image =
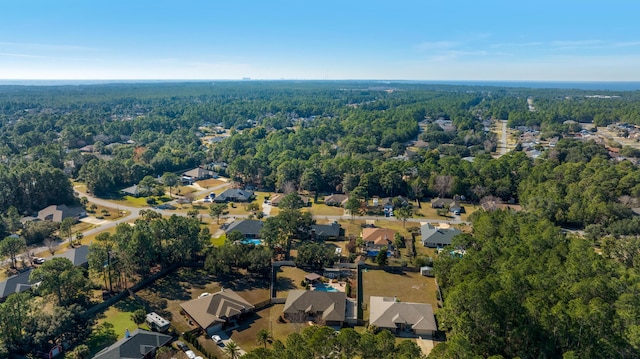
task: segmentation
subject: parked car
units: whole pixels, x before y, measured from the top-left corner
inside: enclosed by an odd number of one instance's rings
[[[190,350],[189,349],[188,347],[184,342],[180,341],[177,341],[176,344],[177,348],[185,352]]]
[[[222,342],[222,338],[218,335],[215,334],[211,336],[211,339],[217,344],[223,343]]]
[[[194,359],[196,358],[196,354],[191,350],[186,351],[185,353],[189,359]]]
[[[38,257],[34,257],[32,260],[33,263],[36,264],[43,264],[45,262],[45,258]]]

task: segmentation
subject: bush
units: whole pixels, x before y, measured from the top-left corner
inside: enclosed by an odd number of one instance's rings
[[[158,203],[157,202],[155,198],[151,197],[150,197],[146,199],[146,203],[150,205],[154,205]]]

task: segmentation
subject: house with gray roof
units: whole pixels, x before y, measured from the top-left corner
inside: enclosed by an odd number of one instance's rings
[[[345,321],[346,311],[346,294],[342,292],[308,291],[306,290],[291,290],[288,295],[283,310],[284,317],[291,322],[305,322],[312,321],[323,325],[341,327]]]
[[[332,194],[324,197],[324,204],[330,206],[344,206],[348,200],[348,196],[344,194]]]
[[[451,244],[453,237],[463,232],[455,228],[448,228],[445,226],[436,227],[428,223],[421,226],[421,241],[425,247],[435,248],[439,248],[444,247]]]
[[[212,178],[216,178],[219,176],[216,172],[206,169],[199,167],[192,169],[183,173],[182,178],[183,182],[187,182],[191,183],[197,180],[202,180]]]
[[[88,262],[89,246],[83,245],[78,247],[70,249],[60,254],[56,255],[52,257],[60,257],[69,259],[73,264],[75,266],[81,266],[88,267]]]
[[[397,301],[395,297],[382,297],[372,296],[370,299],[370,314],[369,325],[374,325],[381,329],[387,329],[396,334],[412,334],[422,336],[433,337],[437,329],[437,327],[431,304],[402,302]]]
[[[225,231],[227,235],[234,231],[238,231],[242,233],[246,239],[260,239],[260,232],[263,226],[263,222],[259,220],[246,220],[237,220],[230,224]]]
[[[139,329],[136,330],[113,344],[97,353],[93,358],[96,359],[148,359],[155,358],[156,350],[170,343],[173,339],[171,336],[164,334]]]
[[[228,189],[223,192],[214,198],[213,201],[218,203],[235,202],[248,202],[252,200],[254,196],[254,192],[249,190],[239,189]]]
[[[30,277],[31,269],[20,273],[10,277],[0,283],[0,300],[4,300],[8,296],[12,294],[22,292],[32,288],[36,283],[30,282]]]
[[[246,300],[232,290],[223,288],[219,292],[204,296],[181,304],[180,306],[188,316],[210,336],[216,332],[222,330],[224,326],[239,319],[243,316],[252,312],[255,307]]]
[[[336,222],[329,224],[323,224],[319,225],[317,224],[311,225],[312,237],[319,240],[335,239],[341,236],[343,232],[340,224]]]
[[[61,205],[52,205],[47,207],[43,209],[38,212],[38,219],[44,221],[61,222],[65,219],[70,217],[78,220],[87,216],[86,210],[79,206],[73,207],[69,207],[63,204]]]
[[[133,184],[135,185],[130,186],[119,191],[123,193],[126,195],[130,195],[135,197],[139,196],[139,189],[137,184]]]

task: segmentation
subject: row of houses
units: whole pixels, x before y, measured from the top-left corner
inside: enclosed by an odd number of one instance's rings
[[[309,322],[339,328],[347,324],[355,324],[356,318],[355,301],[346,297],[345,292],[332,292],[309,290],[291,290],[286,299],[282,314],[286,320],[296,323],[305,323]],[[419,303],[399,302],[396,298],[371,296],[370,301],[370,324],[382,329],[387,329],[396,334],[411,334],[423,336],[433,336],[437,328],[431,304]],[[199,327],[206,333],[208,337],[226,328],[235,326],[244,317],[252,313],[255,307],[234,291],[227,289],[223,289],[219,292],[192,300],[181,304],[182,311]]]

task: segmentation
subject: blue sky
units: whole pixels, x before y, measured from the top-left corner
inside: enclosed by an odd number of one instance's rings
[[[431,1],[370,1],[186,0],[102,0],[0,0],[0,79],[239,79],[243,77],[258,79],[395,79],[418,80],[523,80],[556,81],[640,81],[640,0],[576,1],[572,0],[540,1]]]

